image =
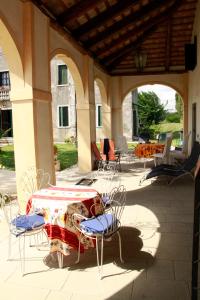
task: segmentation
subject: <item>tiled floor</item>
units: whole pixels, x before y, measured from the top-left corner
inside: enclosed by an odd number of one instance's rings
[[[127,201],[122,220],[122,228],[121,232],[125,264],[120,263],[119,258],[117,238],[105,245],[104,271],[104,278],[99,280],[97,275],[96,252],[92,249],[81,256],[81,262],[75,266],[76,252],[65,258],[65,269],[58,269],[56,255],[48,256],[48,248],[44,246],[40,251],[29,247],[27,255],[32,257],[26,264],[26,270],[31,273],[22,277],[20,273],[19,261],[6,261],[7,249],[7,233],[5,223],[1,219],[0,226],[0,299],[5,300],[27,299],[32,300],[69,300],[89,299],[100,300],[104,299],[123,300],[190,300],[191,262],[193,207],[193,183],[190,178],[183,178],[169,186],[164,182],[146,182],[139,187],[139,180],[145,171],[142,164],[130,164],[123,167],[121,175],[121,183],[127,187]],[[73,167],[71,170],[60,173],[57,177],[57,184],[64,185],[71,183],[81,176]],[[44,264],[43,259],[46,255],[47,257]],[[13,244],[13,249],[17,248]]]

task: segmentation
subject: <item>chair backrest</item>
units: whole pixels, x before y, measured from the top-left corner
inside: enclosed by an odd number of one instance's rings
[[[125,136],[118,136],[116,140],[116,146],[119,151],[123,154],[128,153],[128,144]]]
[[[95,172],[94,171],[92,177],[98,180],[93,184],[93,185],[96,190],[100,193],[103,201],[105,203],[108,201],[110,201],[110,194],[113,188],[120,185],[120,177],[118,171],[114,165],[105,164]]]
[[[25,171],[20,180],[20,187],[24,194],[24,197],[28,199],[28,197],[29,197],[36,191],[49,186],[50,182],[50,177],[48,173],[41,169],[37,169],[33,166],[31,166]]]
[[[126,200],[126,191],[125,186],[121,185],[112,190],[111,200],[109,206],[106,210],[104,214],[101,214],[97,216],[95,216],[94,212],[95,212],[94,208],[95,204],[91,208],[91,212],[97,222],[99,228],[102,233],[103,231],[104,236],[108,235],[109,236],[116,232],[120,226],[121,225],[120,220],[125,206]]]
[[[101,155],[103,160],[107,160],[107,158],[108,156],[108,160],[112,161],[115,160],[116,160],[115,152],[115,148],[114,141],[110,139],[100,139],[100,149]],[[109,145],[109,149],[108,154],[106,158],[106,156],[104,144],[106,142],[108,141]]]
[[[182,170],[183,169],[186,171],[192,171],[195,167],[199,158],[200,154],[200,146],[199,142],[195,141],[192,148],[190,156],[186,159],[182,166]]]
[[[112,212],[118,220],[120,220],[125,206],[126,200],[126,190],[124,186],[122,185],[118,186],[120,187],[115,187],[111,192],[111,198],[110,205]]]
[[[163,157],[168,157],[170,152],[171,142],[172,144],[172,135],[168,134],[170,135],[167,135],[164,148],[163,153]]]
[[[7,224],[10,229],[11,224],[11,220],[13,220],[15,216],[19,215],[20,210],[16,196],[14,199],[11,195],[5,194],[0,193],[0,207],[3,213]]]
[[[96,160],[99,161],[103,160],[102,159],[101,155],[98,148],[97,147],[96,142],[91,142],[91,148]]]
[[[187,154],[188,152],[188,144],[191,133],[191,130],[189,133],[184,136],[183,144],[182,148],[182,152],[183,154]]]

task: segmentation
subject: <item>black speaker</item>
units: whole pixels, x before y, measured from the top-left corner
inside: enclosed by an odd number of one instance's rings
[[[196,44],[196,43],[193,44],[185,44],[185,69],[189,71],[191,71],[195,69],[197,62]]]

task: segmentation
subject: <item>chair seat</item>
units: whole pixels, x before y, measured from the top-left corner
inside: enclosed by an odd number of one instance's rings
[[[12,233],[17,236],[26,232],[26,231],[30,231],[36,229],[37,229],[45,224],[44,217],[40,215],[34,214],[30,215],[22,215],[18,216],[10,222],[16,227],[14,228],[12,228]]]
[[[111,202],[109,195],[104,195],[103,197],[102,195],[102,200],[104,204],[105,205],[106,205],[110,204],[110,200]]]
[[[163,158],[163,153],[157,153],[153,154],[153,157],[159,158]]]
[[[171,151],[170,154],[173,158],[182,159],[186,159],[187,157],[187,156],[184,152],[177,150],[173,150],[175,151]]]
[[[103,214],[99,216],[88,220],[85,220],[81,221],[80,225],[81,229],[88,233],[89,234],[94,234],[92,235],[98,234],[102,234],[106,232],[114,225],[118,223],[118,220],[111,214]]]

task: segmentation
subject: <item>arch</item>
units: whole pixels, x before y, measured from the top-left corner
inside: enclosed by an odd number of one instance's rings
[[[106,89],[104,83],[101,79],[97,78],[96,78],[93,80],[97,83],[98,89],[99,87],[102,103],[103,105],[103,102],[106,106],[108,102],[108,99]]]
[[[169,87],[173,89],[177,92],[178,92],[181,97],[182,97],[184,103],[184,94],[183,89],[182,91],[179,87],[178,88],[175,84],[164,81],[157,81],[159,80],[151,81],[145,80],[144,82],[136,83],[138,84],[133,84],[131,88],[130,86],[129,89],[123,93],[123,99],[122,99],[123,101],[128,94],[129,93],[134,90],[142,86],[147,85],[151,85],[158,84],[163,85]]]
[[[0,45],[6,58],[9,68],[10,79],[12,88],[11,91],[11,99],[15,98],[19,98],[20,96],[21,95],[16,92],[24,88],[24,76],[22,60],[17,46],[15,41],[10,31],[2,20],[1,18],[0,21]]]
[[[76,95],[77,105],[85,104],[84,101],[84,91],[83,82],[80,73],[79,69],[73,58],[74,57],[71,57],[67,51],[63,49],[57,49],[53,51],[50,56],[50,60],[54,57],[56,57],[63,60],[63,61],[68,67],[73,78],[73,80],[75,84]]]
[[[108,98],[104,82],[99,78],[97,77],[96,76],[95,81],[99,89],[101,97],[102,109],[102,131],[98,134],[102,134],[103,137],[107,137],[111,138],[111,108],[108,102]]]

